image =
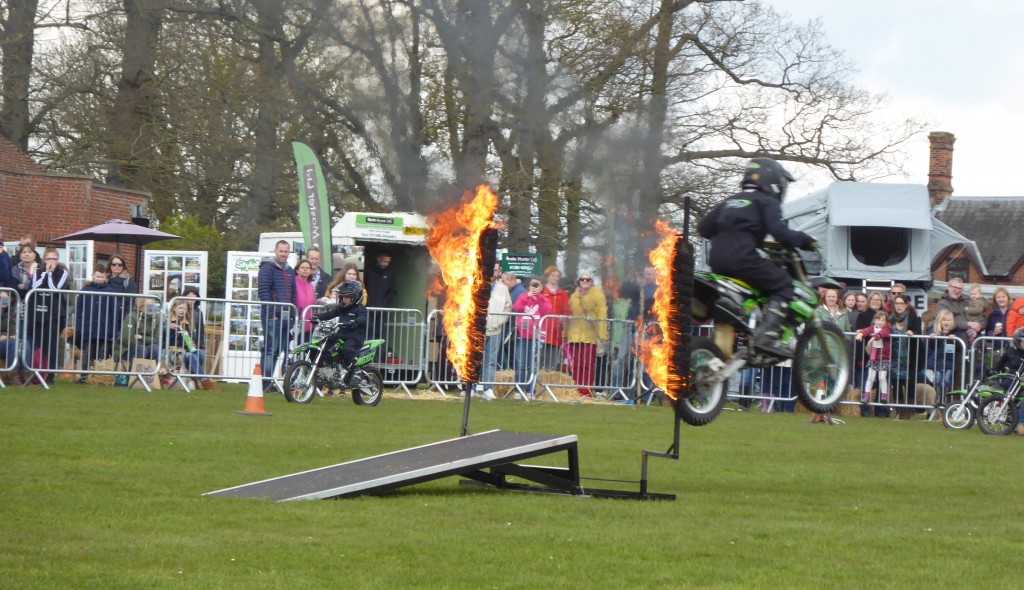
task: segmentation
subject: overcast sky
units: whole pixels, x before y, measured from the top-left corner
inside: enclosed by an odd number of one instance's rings
[[[1018,180],[1024,153],[1024,42],[1024,0],[976,0],[972,2],[944,0],[762,0],[801,23],[820,17],[828,41],[855,63],[860,71],[854,81],[864,89],[888,95],[891,119],[910,116],[930,122],[928,131],[948,131],[955,135],[952,182],[956,196],[1024,196],[1024,181]],[[884,179],[888,182],[927,183],[928,142],[925,134],[906,147],[906,168],[910,178]],[[824,187],[822,181],[807,179],[811,187],[801,181],[797,195]]]

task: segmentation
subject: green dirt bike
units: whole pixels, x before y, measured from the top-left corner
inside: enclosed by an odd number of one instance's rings
[[[725,400],[727,380],[745,367],[769,367],[790,359],[750,345],[769,299],[756,289],[740,280],[708,272],[696,272],[692,308],[694,320],[714,320],[714,339],[695,337],[691,339],[691,396],[680,401],[681,418],[688,424],[698,426],[710,423],[720,412]],[[833,324],[823,322],[813,313],[818,304],[817,288],[822,287],[841,289],[841,284],[827,277],[808,277],[801,258],[795,251],[774,242],[766,242],[761,249],[768,259],[787,271],[793,279],[794,294],[780,332],[780,341],[791,347],[793,375],[792,384],[801,402],[812,412],[825,413],[833,411],[843,399],[850,381],[852,364],[849,344],[843,332]]]
[[[1024,388],[1022,388],[1022,379],[1024,379],[1024,365],[1017,370],[1005,392],[1000,395],[993,394],[979,403],[977,418],[979,429],[986,434],[993,435],[1007,435],[1014,431],[1018,423],[1021,402],[1024,397]]]
[[[967,391],[962,390],[952,391],[946,394],[947,404],[942,413],[942,419],[945,427],[954,430],[966,430],[970,429],[978,415],[981,406],[987,398],[995,396],[1001,397],[1007,388],[1005,384],[1019,381],[1022,376],[1005,373],[988,375],[984,380],[976,380]],[[990,406],[988,411],[993,411],[996,406]]]
[[[284,394],[288,402],[309,403],[317,395],[323,396],[323,390],[349,388],[346,384],[348,374],[340,359],[342,340],[329,351],[325,350],[327,339],[338,326],[334,321],[317,323],[310,337],[310,341],[295,348],[291,355],[297,359],[288,365],[284,378]],[[381,401],[383,390],[383,379],[378,370],[370,366],[385,339],[366,340],[357,354],[356,366],[354,370],[358,372],[355,384],[351,386],[353,402],[358,405],[375,406]]]

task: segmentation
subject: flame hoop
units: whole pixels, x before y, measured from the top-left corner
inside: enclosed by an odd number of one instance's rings
[[[653,382],[677,404],[689,394],[690,382],[689,352],[692,296],[693,290],[693,257],[692,248],[682,235],[674,232],[668,224],[656,220],[655,231],[663,237],[658,246],[648,254],[650,261],[657,271],[657,290],[652,312],[657,319],[660,330],[653,328],[649,331],[641,352],[645,365]]]
[[[479,185],[476,190],[464,193],[458,205],[430,217],[431,229],[426,239],[426,245],[431,256],[440,268],[447,296],[443,309],[443,323],[449,342],[446,353],[460,379],[466,400],[462,431],[463,436],[468,434],[468,408],[472,386],[479,381],[482,363],[487,311],[493,268],[496,261],[498,227],[493,218],[499,200],[487,185]]]

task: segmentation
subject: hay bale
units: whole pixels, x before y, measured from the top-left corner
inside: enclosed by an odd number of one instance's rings
[[[848,386],[846,393],[844,397],[844,401],[849,402],[853,402],[853,404],[841,404],[837,410],[837,415],[845,417],[855,417],[860,415],[860,409],[859,405],[860,395],[860,390],[852,386]]]
[[[845,417],[855,416],[859,416],[860,411],[858,405],[840,404],[832,414]],[[851,402],[855,402],[859,405],[859,399],[860,391],[849,385],[844,396],[844,401]],[[795,411],[805,413],[811,413],[798,399]]]
[[[538,374],[536,391],[539,393],[544,385],[551,385],[556,398],[560,401],[579,401],[587,398],[580,396],[575,388],[576,384],[570,375],[557,371],[541,370]],[[496,372],[495,381],[502,382],[511,382],[515,380],[514,372],[509,369]],[[503,397],[513,390],[514,386],[506,385],[496,385],[493,390],[496,396]]]
[[[931,406],[935,406],[938,399],[938,395],[936,391],[932,386],[925,383],[920,383],[916,385],[915,392],[915,399],[925,405]]]
[[[115,375],[104,374],[91,374],[87,376],[87,383],[91,385],[95,385],[114,386]],[[113,359],[101,359],[93,362],[89,370],[102,371],[115,371]]]

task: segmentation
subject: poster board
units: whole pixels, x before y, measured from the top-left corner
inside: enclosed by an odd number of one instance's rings
[[[246,304],[251,301],[259,301],[258,286],[259,265],[263,258],[273,255],[269,253],[234,251],[228,251],[227,256],[225,297],[232,302],[226,305],[221,354],[224,359],[222,375],[229,376],[251,374],[255,364],[259,362],[263,347],[263,338],[259,306]]]
[[[168,301],[174,297],[181,296],[186,287],[196,287],[201,297],[206,297],[208,270],[208,252],[201,251],[146,250],[144,258],[142,293],[159,296],[162,301]]]

